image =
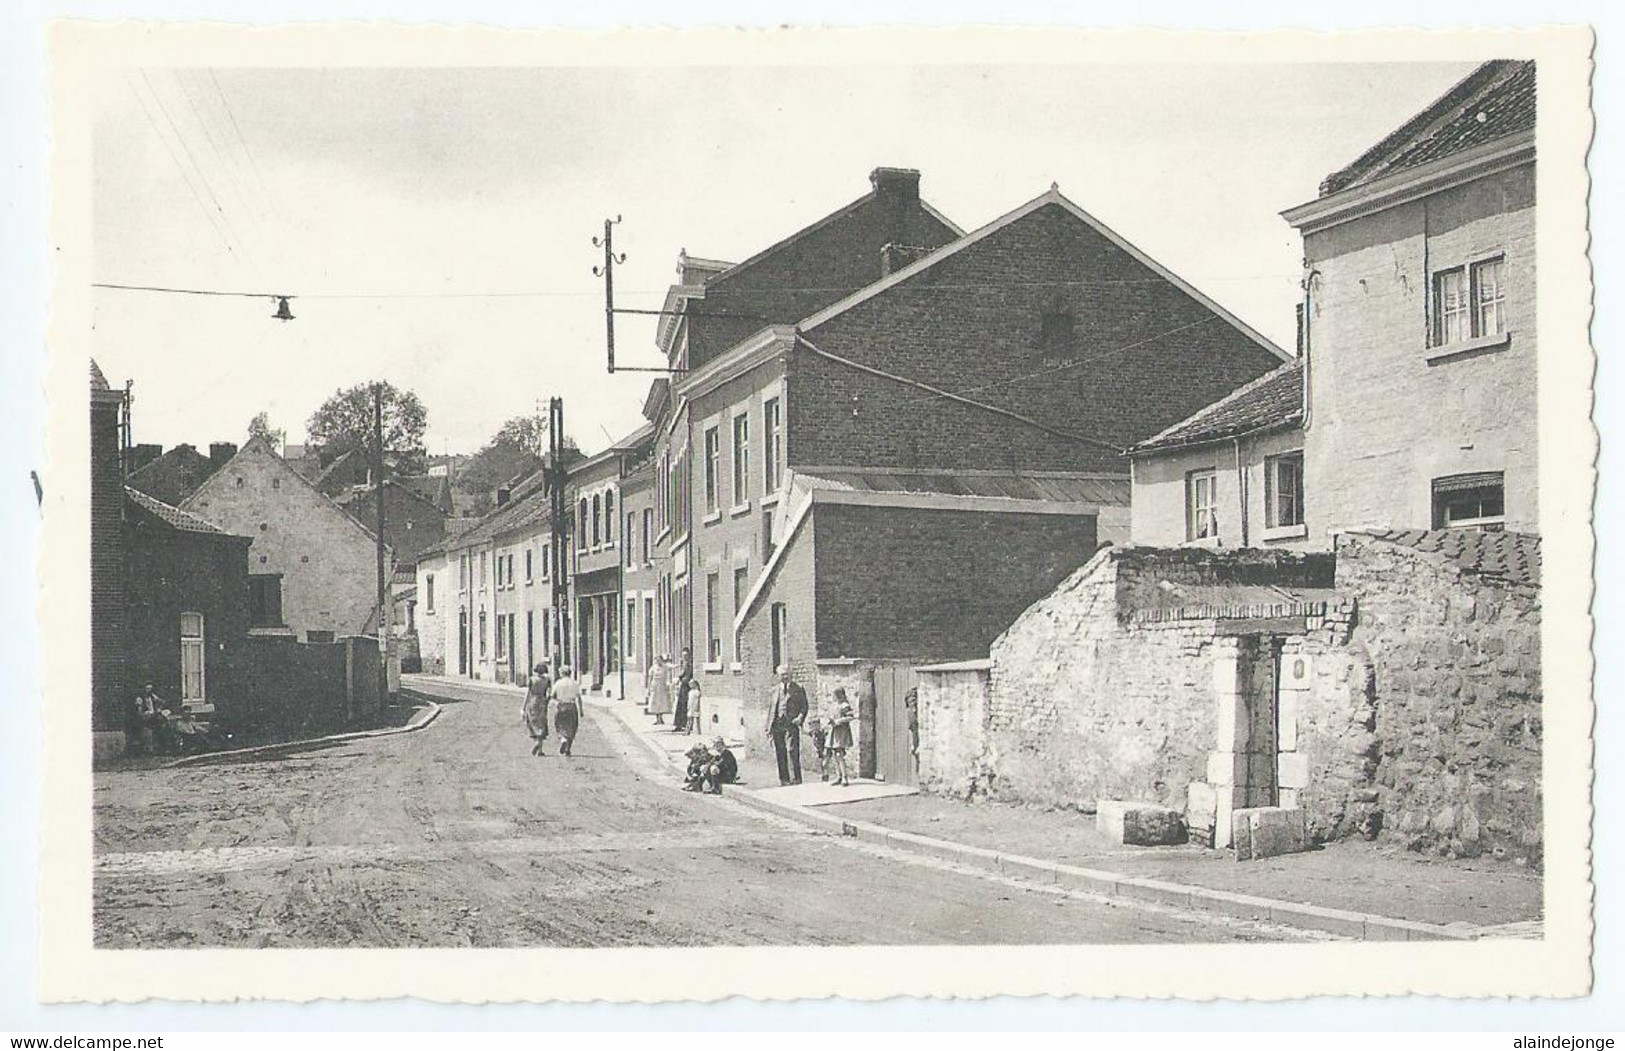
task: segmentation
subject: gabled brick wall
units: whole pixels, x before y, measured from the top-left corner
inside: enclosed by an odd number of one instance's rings
[[[1052,428],[1121,448],[1151,436],[1281,363],[1279,358],[1059,205],[1050,202],[804,334],[822,350],[1033,418]],[[789,455],[791,464],[1034,470],[1127,469],[1127,463],[1110,448],[1074,441],[826,360],[801,347],[793,356],[789,384]],[[1068,312],[1074,320],[1070,351],[1058,351],[1041,341],[1043,317]]]
[[[696,369],[747,336],[772,323],[791,324],[884,277],[883,249],[889,244],[936,248],[956,238],[956,233],[922,206],[918,194],[919,173],[880,169],[875,175],[877,191],[823,226],[802,234],[769,254],[707,284],[705,298],[696,306],[689,332],[689,366]],[[735,319],[716,315],[746,314],[752,317]]]

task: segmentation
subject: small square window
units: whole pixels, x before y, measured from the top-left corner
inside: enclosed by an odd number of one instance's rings
[[[280,489],[280,485],[281,479],[278,477],[272,477],[272,489]]]
[[[1502,255],[1440,271],[1433,275],[1431,332],[1434,346],[1446,346],[1471,339],[1495,336],[1505,332],[1505,260]]]

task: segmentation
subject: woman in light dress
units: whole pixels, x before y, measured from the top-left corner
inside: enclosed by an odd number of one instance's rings
[[[672,705],[670,668],[664,655],[656,657],[649,671],[646,692],[646,702],[649,713],[654,715],[656,725],[664,725],[665,716],[672,713]]]

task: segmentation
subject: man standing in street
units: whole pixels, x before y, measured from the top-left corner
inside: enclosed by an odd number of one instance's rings
[[[555,727],[560,737],[559,753],[569,757],[572,753],[573,741],[578,731],[580,722],[581,689],[578,682],[571,674],[571,669],[567,666],[561,670],[560,676],[552,685],[550,694],[555,706]]]
[[[802,687],[792,679],[788,665],[781,665],[778,669],[779,682],[775,687],[769,707],[766,731],[773,743],[781,785],[800,784],[802,780],[800,757],[800,732],[809,710],[807,695]]]

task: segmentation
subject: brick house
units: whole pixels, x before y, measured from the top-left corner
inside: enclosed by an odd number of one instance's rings
[[[373,633],[377,620],[375,541],[372,533],[285,462],[264,439],[252,439],[183,503],[182,509],[224,530],[251,537],[249,568],[255,631],[288,632],[308,642],[332,641],[338,637]],[[393,557],[386,549],[386,572],[393,567]]]
[[[1339,531],[1373,526],[1424,529],[1478,525],[1527,532],[1538,530],[1535,257],[1535,63],[1526,61],[1488,61],[1349,165],[1325,178],[1318,197],[1283,214],[1303,235],[1305,262],[1305,509],[1311,532],[1323,546]]]
[[[134,693],[150,681],[165,699],[189,705],[205,714],[220,708],[220,717],[236,716],[231,706],[242,703],[242,648],[248,628],[248,537],[230,535],[204,521],[124,484],[126,392],[113,390],[92,361],[90,389],[91,443],[91,604],[92,723],[98,755],[120,753]]]
[[[553,624],[550,498],[542,471],[499,493],[497,507],[473,525],[449,538],[431,560],[420,562],[417,585],[426,625],[439,621],[444,673],[488,681],[525,683],[534,664],[553,660],[556,632]],[[430,593],[434,595],[433,610],[428,609]]]
[[[133,688],[152,681],[160,696],[226,722],[240,723],[248,713],[245,646],[250,628],[249,537],[229,534],[196,516],[163,503],[130,487],[125,508],[129,672]]]
[[[701,564],[695,618],[696,648],[736,654],[727,665],[751,710],[765,697],[775,664],[786,660],[822,699],[838,684],[861,699],[863,767],[886,776],[909,776],[901,707],[915,664],[977,655],[1018,613],[1090,557],[1099,542],[1127,540],[1129,488],[1125,449],[1285,360],[1281,351],[1053,189],[1021,207],[789,326],[773,326],[680,382],[700,435],[693,496],[702,561],[718,523],[745,517],[734,488],[740,391],[757,388],[778,484],[755,531],[766,557],[761,572],[746,564],[742,593],[723,597],[729,631],[707,633],[713,578],[740,570],[738,549]],[[713,474],[725,498],[713,500]]]

